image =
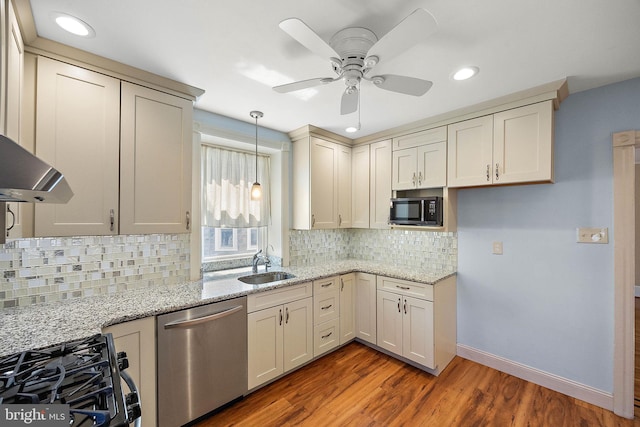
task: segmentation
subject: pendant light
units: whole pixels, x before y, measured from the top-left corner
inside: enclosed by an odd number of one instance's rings
[[[264,117],[262,111],[251,111],[250,116],[255,119],[256,124],[255,126],[256,138],[255,136],[256,148],[256,177],[255,181],[252,186],[251,191],[251,200],[260,200],[262,195],[262,191],[261,186],[257,179],[258,167],[258,118]]]

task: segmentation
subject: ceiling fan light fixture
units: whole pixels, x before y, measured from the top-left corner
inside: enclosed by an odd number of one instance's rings
[[[457,81],[461,81],[469,79],[473,77],[479,73],[479,68],[475,66],[468,66],[461,68],[453,73],[452,78],[452,79]]]
[[[359,122],[357,126],[351,126],[346,128],[345,131],[349,133],[354,133],[360,130],[360,124]]]
[[[57,12],[53,12],[52,16],[57,25],[66,31],[73,34],[81,37],[90,38],[95,37],[95,31],[90,25],[78,18],[74,16],[65,13]]]

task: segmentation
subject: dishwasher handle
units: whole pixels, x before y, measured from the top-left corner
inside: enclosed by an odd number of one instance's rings
[[[245,308],[241,305],[232,308],[211,314],[196,318],[187,320],[181,320],[168,323],[164,325],[164,329],[181,328],[186,328],[204,323],[222,318],[228,316],[237,312]]]

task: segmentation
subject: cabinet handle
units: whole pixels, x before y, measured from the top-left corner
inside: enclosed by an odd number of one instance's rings
[[[423,177],[422,178],[422,173],[420,170],[418,178],[418,185],[421,186]]]
[[[407,314],[406,299],[405,299],[403,303],[404,310],[404,314]]]
[[[328,283],[322,284],[321,287],[324,288],[331,286],[333,284],[330,282]]]
[[[10,230],[14,228],[16,222],[16,218],[15,214],[11,209],[9,204],[6,205],[7,209],[7,213],[10,213],[12,216],[12,225],[6,229],[6,237],[9,237],[10,231]]]
[[[415,188],[416,184],[416,174],[414,171],[412,178],[412,182]]]
[[[340,279],[341,283],[341,291],[345,290],[344,289],[344,282],[342,278]]]
[[[401,304],[401,300],[399,297],[398,302],[398,311],[400,314],[401,310],[400,305]]]
[[[488,183],[490,180],[490,166],[491,165],[487,164],[486,171],[486,179]]]
[[[496,163],[495,172],[496,181],[497,180],[499,180],[499,163]]]
[[[395,286],[398,288],[404,290],[409,290],[412,288],[403,286],[397,285]]]
[[[114,229],[115,215],[114,209],[111,209],[110,212],[110,231],[112,231],[113,233]]]
[[[342,221],[341,214],[339,214],[339,226],[341,226]]]
[[[332,334],[332,332],[330,332],[326,335],[321,336],[321,339],[324,339],[330,337]]]
[[[188,211],[186,211],[186,229],[189,230],[190,230],[191,221],[190,220],[190,212]]]
[[[331,305],[321,307],[322,310],[326,310],[332,307],[332,304],[329,304]]]
[[[315,225],[315,215],[312,214],[311,221],[311,227],[313,228]]]
[[[287,308],[286,306],[285,311],[286,315],[285,322],[286,323],[288,324],[289,316],[288,306]]]
[[[282,309],[280,309],[279,312],[279,325],[282,325],[283,320]]]

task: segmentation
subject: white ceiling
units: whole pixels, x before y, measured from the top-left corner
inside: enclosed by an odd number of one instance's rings
[[[530,1],[498,0],[209,0],[140,0],[118,1],[92,0],[30,0],[38,35],[206,90],[196,103],[198,108],[252,123],[249,112],[256,109],[265,112],[259,125],[285,132],[310,124],[353,138],[360,137],[567,77],[571,93],[640,76],[640,0],[544,0]],[[438,21],[438,32],[377,68],[376,73],[400,74],[433,81],[433,87],[422,98],[388,92],[363,81],[361,88],[361,131],[346,135],[344,128],[358,122],[358,112],[341,117],[339,109],[344,86],[340,81],[320,87],[312,97],[303,101],[295,93],[278,94],[270,86],[318,77],[334,77],[329,61],[314,55],[279,28],[279,22],[290,17],[300,18],[326,41],[340,29],[353,26],[367,27],[380,38],[418,7],[428,10]],[[96,38],[85,39],[70,35],[55,26],[50,15],[52,11],[65,12],[81,18],[95,28]],[[481,72],[471,80],[455,83],[449,75],[462,65],[477,65]]]

